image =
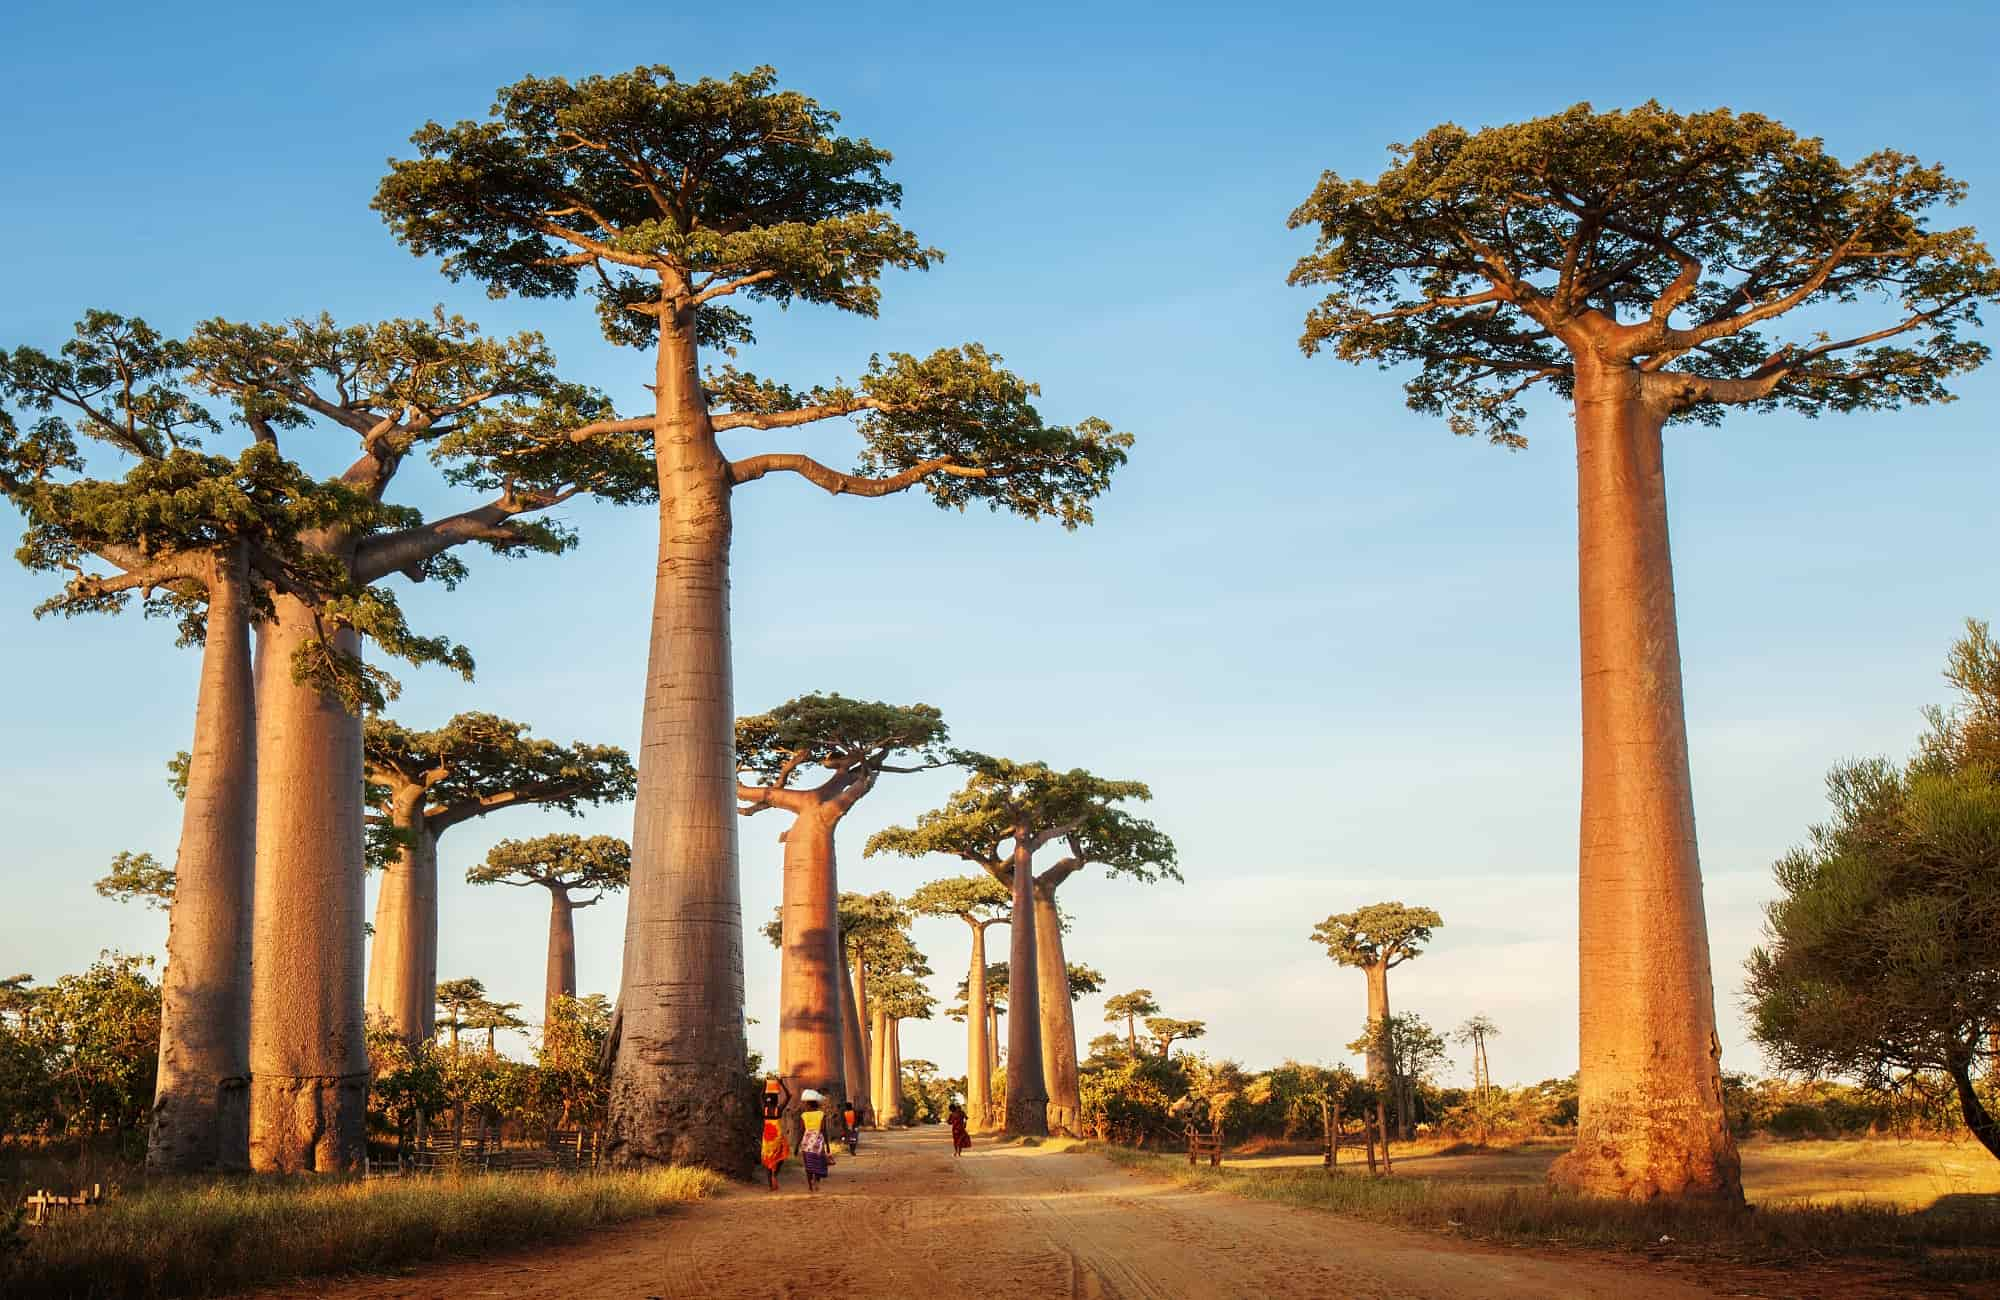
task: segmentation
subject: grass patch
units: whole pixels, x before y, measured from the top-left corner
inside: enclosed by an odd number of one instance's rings
[[[699,1169],[669,1169],[592,1175],[522,1174],[361,1181],[350,1179],[234,1180],[152,1186],[27,1235],[25,1247],[0,1266],[0,1295],[78,1300],[211,1296],[318,1274],[378,1271],[401,1264],[569,1236],[595,1226],[656,1215],[673,1205],[699,1199],[723,1185],[722,1177]]]
[[[1105,1146],[1102,1153],[1114,1162],[1182,1185],[1314,1209],[1389,1225],[1421,1228],[1489,1240],[1545,1246],[1642,1249],[1654,1258],[1763,1263],[1789,1263],[1857,1255],[1902,1261],[1928,1279],[1944,1281],[2000,1281],[2000,1198],[1949,1198],[1956,1203],[1917,1213],[1888,1205],[1857,1203],[1817,1206],[1779,1202],[1742,1210],[1712,1205],[1602,1201],[1531,1187],[1503,1187],[1453,1180],[1401,1176],[1381,1178],[1313,1169],[1216,1170],[1185,1165],[1184,1159]]]

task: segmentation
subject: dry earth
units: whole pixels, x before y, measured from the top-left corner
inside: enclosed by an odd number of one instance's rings
[[[1894,1295],[1853,1276],[1740,1272],[1694,1275],[1636,1258],[1559,1255],[1475,1244],[1171,1185],[1117,1168],[1091,1153],[981,1145],[955,1161],[942,1129],[868,1136],[858,1157],[842,1158],[821,1192],[808,1196],[796,1164],[787,1167],[779,1193],[745,1187],[664,1218],[606,1230],[587,1240],[491,1260],[426,1266],[399,1277],[300,1284],[264,1294],[265,1300],[413,1300],[418,1297],[507,1297],[522,1300],[711,1300],[848,1297],[980,1297],[1163,1300],[1283,1297],[1604,1297],[1639,1300],[1725,1295]]]

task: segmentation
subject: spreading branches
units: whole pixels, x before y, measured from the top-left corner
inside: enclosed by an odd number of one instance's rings
[[[800,696],[764,714],[739,718],[736,725],[739,811],[746,816],[773,807],[796,811],[824,807],[842,815],[870,790],[883,772],[915,772],[952,762],[947,730],[937,709],[921,704],[902,706],[849,699],[837,694]],[[793,784],[806,772],[819,775],[819,783],[811,787]]]
[[[629,842],[615,836],[601,835],[586,837],[568,833],[549,835],[527,840],[503,840],[492,849],[483,862],[467,870],[466,879],[471,884],[498,883],[524,887],[537,886],[559,895],[573,908],[590,907],[607,893],[623,890],[629,885],[631,858]],[[571,898],[572,891],[592,891],[586,899]]]
[[[1960,335],[1978,324],[1980,304],[2000,299],[2000,270],[1969,228],[1933,228],[1931,214],[1962,199],[1963,184],[1907,155],[1884,150],[1847,165],[1770,119],[1722,110],[1681,116],[1654,104],[1602,114],[1583,104],[1548,118],[1473,132],[1448,124],[1393,150],[1394,163],[1373,182],[1326,175],[1290,224],[1318,230],[1316,249],[1293,268],[1290,283],[1326,288],[1300,339],[1308,355],[1328,346],[1343,360],[1418,367],[1406,388],[1412,409],[1444,416],[1455,431],[1519,447],[1524,395],[1539,384],[1569,396],[1580,357],[1649,374],[1645,392],[1665,415],[1714,422],[1724,406],[1788,407],[1808,415],[1949,400],[1946,381],[1984,362],[1987,348]],[[1825,331],[1782,343],[1761,337],[1758,328],[1794,312],[1850,311],[1867,299],[1895,304],[1888,320],[1841,338]]]
[[[1311,938],[1325,947],[1330,958],[1339,965],[1362,968],[1377,967],[1392,968],[1420,955],[1435,929],[1443,924],[1440,915],[1434,909],[1408,906],[1396,901],[1366,906],[1350,913],[1334,914],[1316,925]]]
[[[585,806],[630,800],[636,790],[636,771],[623,748],[577,742],[567,745],[528,735],[526,725],[487,713],[461,713],[436,730],[418,731],[380,717],[369,718],[364,728],[364,752],[371,805],[386,816],[395,817],[399,801],[434,833],[505,807],[534,803],[580,817]]]

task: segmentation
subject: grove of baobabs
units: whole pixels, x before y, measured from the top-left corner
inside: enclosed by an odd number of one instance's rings
[[[2000,1295],[2000,643],[1990,631],[2000,393],[1985,313],[2000,305],[1993,13],[1932,0],[1870,15],[1792,4],[1618,16],[1563,3],[1409,12],[807,10],[357,8],[340,19],[215,3],[171,13],[120,3],[0,14],[12,166],[0,323],[0,491],[21,538],[6,580],[8,906],[0,923],[0,1295],[10,1297],[1654,1297]],[[1707,54],[1663,40],[1663,21],[1711,30]]]

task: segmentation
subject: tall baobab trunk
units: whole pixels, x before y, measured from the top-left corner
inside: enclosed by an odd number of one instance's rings
[[[899,1126],[903,1125],[902,1106],[904,1091],[902,1081],[902,1060],[900,1050],[900,1019],[891,1019],[888,1024],[887,1093],[889,1112],[893,1123]]]
[[[256,802],[255,718],[246,563],[242,553],[215,559],[208,587],[207,623],[167,946],[168,960],[163,976],[158,1078],[146,1159],[148,1172],[181,1173],[244,1168],[248,1158],[248,1031]]]
[[[715,442],[700,384],[693,306],[685,305],[687,285],[676,284],[662,298],[655,384],[660,527],[632,848],[632,867],[620,1000],[622,1017],[610,1088],[606,1155],[614,1166],[694,1164],[741,1176],[754,1166],[756,1145],[756,1088],[747,1071],[728,590],[731,529],[730,468]]]
[[[426,825],[423,810],[428,791],[415,787],[397,792],[390,815],[395,826],[410,836],[384,871],[379,889],[368,968],[366,1007],[368,1016],[386,1023],[408,1044],[424,1043],[434,1036],[436,1025],[438,906],[438,847],[436,834]]]
[[[988,1015],[989,1028],[988,1045],[988,1079],[998,1072],[1001,1060],[999,1017],[1000,1013],[998,1006],[989,1000]]]
[[[842,1046],[840,942],[838,928],[838,892],[833,831],[839,815],[829,808],[800,810],[784,838],[779,1044],[779,1072],[792,1091],[794,1112],[804,1111],[800,1095],[807,1087],[826,1093],[825,1109],[839,1113],[845,1089]]]
[[[294,597],[277,595],[274,619],[259,625],[256,672],[257,758],[256,868],[250,1038],[250,1165],[259,1172],[346,1171],[362,1163],[368,1074],[363,1009],[362,721],[334,696],[293,680],[293,654],[318,636],[312,612]],[[340,652],[359,656],[359,638],[348,629],[332,635]]]
[[[558,997],[575,997],[577,992],[575,936],[573,918],[575,907],[570,899],[566,888],[553,886],[549,888],[551,903],[545,982],[544,1024],[553,1018],[554,1005]]]
[[[1583,765],[1580,831],[1580,1111],[1577,1145],[1551,1172],[1552,1181],[1586,1193],[1632,1199],[1696,1195],[1741,1201],[1740,1162],[1724,1116],[1707,934],[1695,832],[1662,460],[1663,412],[1648,408],[1630,367],[1609,368],[1580,352],[1576,386]]]
[[[989,1028],[989,1012],[986,983],[985,926],[975,920],[968,923],[972,932],[970,967],[967,986],[968,1071],[966,1105],[968,1127],[985,1132],[991,1124],[992,1101]]]
[[[889,1126],[896,1117],[896,1112],[888,1105],[887,1094],[888,1059],[890,1036],[886,1013],[879,1004],[872,1011],[872,1038],[870,1103],[874,1114],[874,1122],[878,1128]]]
[[[1009,1020],[1007,1049],[1006,1132],[1021,1136],[1046,1136],[1048,1132],[1047,1096],[1040,1029],[1037,936],[1038,925],[1017,923],[1010,926]],[[1031,866],[1027,852],[1016,849],[1012,875],[1012,916],[1031,919],[1035,914]]]
[[[853,1102],[859,1113],[870,1107],[869,1058],[863,1028],[865,1011],[860,1004],[858,963],[849,963],[841,1004],[843,1048],[843,1078],[847,1098]]]
[[[1389,1075],[1387,1060],[1379,1047],[1381,1027],[1390,1015],[1387,987],[1387,964],[1379,962],[1364,968],[1367,991],[1367,1019],[1369,1034],[1366,1067],[1368,1078],[1379,1083]]]
[[[1069,994],[1066,956],[1053,891],[1035,888],[1034,922],[1038,973],[1040,1033],[1044,1080],[1049,1097],[1048,1122],[1051,1133],[1079,1134],[1081,1106],[1073,1006]]]

